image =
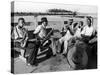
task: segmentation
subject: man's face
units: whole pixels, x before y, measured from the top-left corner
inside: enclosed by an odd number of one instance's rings
[[[91,21],[90,23],[89,19],[87,19],[87,25],[90,26],[91,26]]]
[[[81,25],[79,25],[79,28],[81,28]]]
[[[43,25],[46,27],[48,23],[49,22],[43,22]]]
[[[83,26],[81,22],[79,22],[79,26],[77,27],[81,28]]]
[[[19,20],[19,26],[22,27],[23,27],[24,23],[24,21],[23,20]]]
[[[87,26],[89,24],[89,20],[87,19],[86,18]]]
[[[70,25],[74,22],[72,20],[69,20],[69,25]]]

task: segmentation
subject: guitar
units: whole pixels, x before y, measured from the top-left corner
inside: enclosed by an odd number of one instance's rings
[[[44,37],[41,43],[41,45],[45,42],[50,38],[50,36],[54,30],[53,28],[47,35],[45,38]]]

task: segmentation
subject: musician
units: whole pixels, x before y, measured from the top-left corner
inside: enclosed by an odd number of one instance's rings
[[[25,47],[24,43],[23,42],[28,39],[28,36],[27,31],[23,26],[25,25],[25,21],[24,18],[19,18],[18,21],[18,23],[14,28],[12,35],[12,39],[13,39],[15,43],[15,47],[19,47],[20,48],[21,56],[20,56],[23,60],[24,54],[24,49],[21,48]]]
[[[73,19],[69,19],[69,24],[70,25],[66,26],[67,31],[65,35],[59,39],[60,44],[62,45],[64,42],[64,49],[62,54],[65,55],[66,55],[67,52],[68,40],[73,37],[74,33],[73,30],[72,26],[73,28],[72,24],[73,26]]]
[[[81,33],[81,36],[84,42],[88,43],[88,42],[90,39],[93,33],[94,29],[92,23],[92,21],[90,17],[86,17],[86,24],[83,29]]]
[[[48,39],[45,37],[48,35],[46,29],[48,28],[46,28],[48,24],[48,21],[46,17],[42,17],[44,18],[41,18],[41,25],[38,25],[34,32],[32,33],[36,35],[36,39],[37,39],[35,42],[34,50],[32,51],[29,57],[29,59],[28,64],[31,65],[37,66],[38,64],[36,60],[37,54],[38,54],[38,50],[40,50],[42,52],[44,49],[44,47],[48,47],[51,43],[52,42]],[[43,40],[47,39],[46,41]],[[43,41],[44,41],[44,42],[43,43]]]
[[[37,26],[37,27],[33,33],[34,34],[38,35],[37,36],[38,41],[39,40],[43,40],[47,35],[47,31],[45,30],[48,28],[46,28],[48,24],[48,21],[46,17],[42,17],[44,18],[41,18],[41,25]],[[46,43],[49,43],[51,41],[47,40]],[[45,43],[44,44],[45,46]]]

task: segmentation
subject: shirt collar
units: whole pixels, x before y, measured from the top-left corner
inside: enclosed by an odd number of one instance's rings
[[[42,27],[45,28],[47,27],[42,24]]]

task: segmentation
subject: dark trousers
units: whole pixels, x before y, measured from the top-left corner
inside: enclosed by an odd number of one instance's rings
[[[34,42],[28,42],[28,44],[25,54],[26,59],[27,57],[27,63],[31,63],[29,64],[33,65],[37,64],[36,59],[37,55],[40,42],[41,41],[36,41]]]

